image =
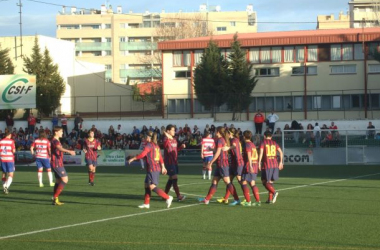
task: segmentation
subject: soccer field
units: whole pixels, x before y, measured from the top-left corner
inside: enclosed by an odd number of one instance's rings
[[[166,209],[166,203],[153,192],[150,210],[142,210],[136,207],[143,203],[143,184],[145,172],[136,167],[98,167],[94,187],[87,185],[88,177],[86,167],[67,167],[69,181],[60,198],[66,204],[62,206],[51,206],[52,187],[38,188],[36,167],[18,167],[9,195],[0,194],[1,225],[0,238],[1,249],[145,249],[338,249],[380,249],[379,229],[380,225],[380,166],[286,166],[280,174],[280,180],[274,185],[279,194],[276,204],[271,205],[263,203],[261,207],[228,206],[212,202],[208,205],[199,205],[196,198],[206,196],[211,181],[201,179],[201,164],[197,165],[180,165],[179,183],[181,192],[187,195],[187,199],[181,203],[173,202],[171,209]],[[225,185],[221,182],[212,201],[224,195]],[[260,184],[259,188],[262,202],[266,202],[267,196],[264,187]],[[164,188],[167,178],[161,175],[159,187]],[[241,188],[236,185],[239,196],[244,199]],[[44,172],[44,181],[47,186],[47,178]]]

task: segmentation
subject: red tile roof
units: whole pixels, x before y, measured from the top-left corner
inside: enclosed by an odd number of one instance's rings
[[[362,28],[351,28],[349,29],[314,30],[291,31],[273,32],[243,33],[238,33],[238,39],[241,43],[243,47],[267,46],[282,45],[298,45],[329,43],[362,42],[364,34],[364,41],[380,41],[380,28],[364,28],[364,32]],[[158,49],[163,50],[201,49],[206,48],[210,40],[211,39],[215,41],[220,48],[229,48],[233,39],[234,34],[229,34],[225,35],[221,35],[186,39],[169,41],[159,42]]]

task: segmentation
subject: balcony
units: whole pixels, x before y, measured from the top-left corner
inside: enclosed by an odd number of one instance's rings
[[[109,42],[82,42],[80,43],[76,43],[76,51],[100,51],[111,50],[111,43]]]
[[[106,70],[105,74],[105,78],[112,78],[112,70]]]
[[[131,77],[135,78],[154,77],[161,77],[162,73],[161,69],[121,69],[120,72],[120,77],[122,78]]]
[[[157,43],[149,42],[120,42],[119,49],[122,51],[128,50],[131,51],[137,51],[152,50],[156,50],[157,48]]]

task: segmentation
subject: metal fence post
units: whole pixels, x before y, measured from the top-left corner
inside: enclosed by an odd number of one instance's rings
[[[346,129],[345,133],[346,131],[346,136],[345,134],[346,140],[346,165],[348,165],[348,132]]]

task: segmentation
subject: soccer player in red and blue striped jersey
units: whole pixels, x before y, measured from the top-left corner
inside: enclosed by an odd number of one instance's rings
[[[95,138],[94,137],[94,132],[95,131],[91,130],[88,132],[88,136],[89,137],[84,140],[83,150],[85,154],[85,158],[86,164],[88,167],[89,181],[89,185],[94,186],[94,180],[97,164],[97,158],[98,154],[97,151],[101,150],[101,143]]]
[[[216,146],[217,150],[213,158],[208,165],[212,165],[216,160],[217,164],[217,167],[214,172],[214,177],[211,186],[207,195],[205,198],[199,198],[199,201],[204,204],[209,204],[210,200],[216,191],[218,182],[222,179],[225,183],[228,190],[237,198],[234,185],[231,183],[230,178],[228,158],[227,151],[222,150],[225,146],[229,146],[229,136],[224,127],[217,127],[216,136],[217,137]]]
[[[64,149],[61,144],[59,140],[62,136],[63,132],[62,127],[56,126],[53,130],[54,137],[51,142],[51,166],[55,174],[56,182],[55,181],[53,200],[53,205],[61,205],[65,204],[59,201],[59,196],[64,188],[68,181],[68,176],[63,164],[63,153],[65,152],[70,154],[74,156],[75,155],[75,151]]]
[[[175,126],[170,124],[166,127],[165,136],[163,137],[164,157],[164,161],[167,171],[169,177],[165,189],[165,193],[168,193],[172,185],[177,197],[177,201],[182,201],[187,197],[182,195],[181,195],[179,190],[178,183],[178,153],[181,149],[185,148],[185,143],[179,146],[176,138],[175,137]]]
[[[232,184],[234,178],[236,177],[240,185],[241,185],[241,177],[244,165],[244,161],[242,155],[242,149],[241,144],[239,139],[239,135],[238,131],[234,128],[230,128],[227,132],[228,132],[230,140],[230,145],[232,146],[224,148],[224,150],[230,150],[231,154],[230,163],[230,176],[231,182]],[[227,188],[224,198],[216,200],[220,203],[228,203],[228,200],[230,193]],[[229,205],[235,205],[240,204],[240,200],[236,195],[235,200]],[[236,189],[235,192],[236,194]]]
[[[6,128],[5,137],[5,138],[0,141],[0,156],[1,162],[2,176],[3,190],[6,195],[10,192],[8,190],[13,180],[15,169],[14,161],[15,147],[15,143],[13,139],[11,139],[12,134]]]
[[[255,183],[258,171],[258,155],[256,147],[251,141],[252,135],[251,131],[248,130],[243,133],[245,142],[245,150],[243,155],[245,165],[243,170],[242,177],[242,187],[243,191],[246,201],[241,203],[244,206],[249,206],[253,205],[256,206],[260,206],[261,204],[260,200],[259,191]],[[251,204],[250,193],[247,184],[249,184],[251,188],[254,195],[256,202]]]
[[[129,165],[133,160],[143,159],[145,156],[147,165],[146,168],[147,173],[145,180],[145,197],[144,204],[137,207],[141,208],[145,208],[150,209],[150,203],[151,191],[155,192],[161,197],[166,200],[167,208],[170,208],[173,198],[174,197],[170,196],[158,187],[159,177],[160,173],[167,174],[167,171],[161,155],[159,146],[157,144],[157,134],[150,131],[146,133],[146,139],[147,143],[143,151],[138,155],[128,160]]]
[[[262,182],[264,186],[268,191],[269,195],[267,203],[271,204],[275,203],[279,193],[275,191],[273,184],[279,177],[279,170],[283,170],[283,153],[281,149],[277,143],[272,140],[272,134],[270,131],[266,131],[264,134],[265,137],[263,142],[261,143],[260,148],[259,164],[259,168],[262,172],[261,177]],[[280,155],[280,162],[277,161],[277,151]]]
[[[31,146],[30,150],[32,154],[36,153],[36,163],[38,170],[38,175],[39,185],[40,187],[44,187],[42,180],[43,167],[44,168],[45,168],[47,172],[50,185],[50,186],[54,186],[55,184],[53,183],[52,176],[50,161],[51,152],[51,145],[50,141],[46,138],[46,134],[44,129],[40,129],[39,132],[39,138],[34,141]]]

